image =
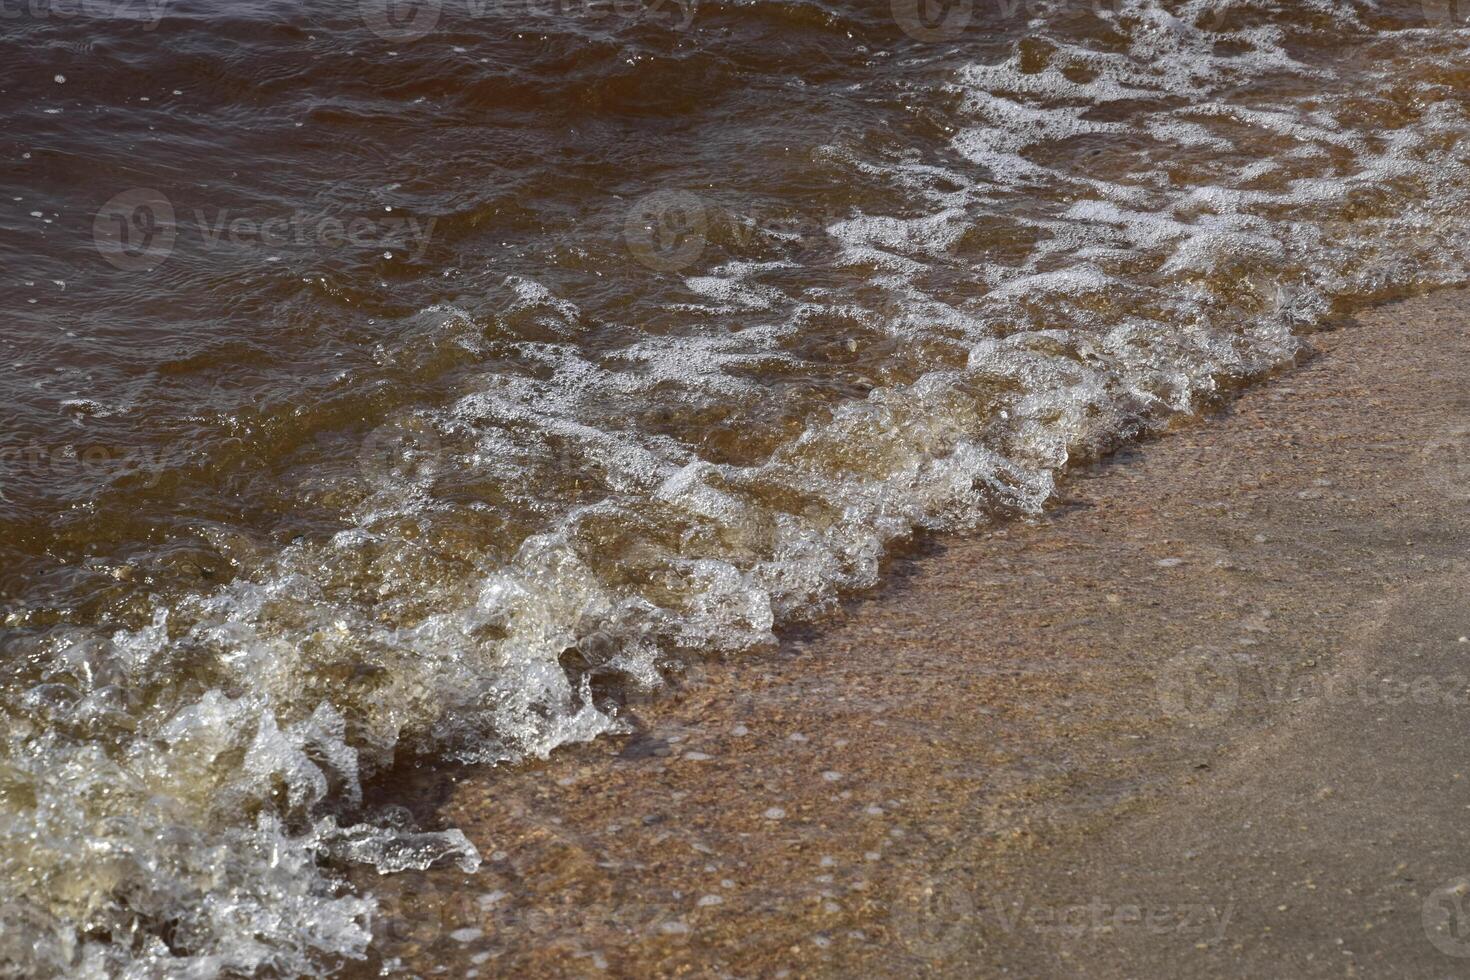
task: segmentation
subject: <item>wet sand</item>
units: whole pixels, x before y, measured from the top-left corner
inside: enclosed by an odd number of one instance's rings
[[[1367,311],[1341,329],[1316,335],[1304,363],[1159,439],[1073,473],[1045,515],[964,538],[922,542],[892,563],[883,587],[817,627],[790,631],[777,648],[701,669],[683,686],[636,707],[637,734],[559,751],[549,760],[516,768],[425,775],[407,801],[430,819],[463,828],[487,858],[482,869],[362,879],[384,901],[377,946],[391,975],[508,976],[1448,976],[1470,970],[1470,922],[1456,921],[1459,877],[1470,873],[1470,767],[1462,743],[1470,672],[1470,430],[1470,292],[1445,292]]]

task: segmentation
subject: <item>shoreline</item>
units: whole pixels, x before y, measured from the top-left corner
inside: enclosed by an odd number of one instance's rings
[[[413,788],[419,805],[469,835],[487,860],[475,876],[449,869],[354,879],[382,900],[373,958],[347,975],[673,976],[1259,975],[1290,962],[1292,975],[1338,975],[1362,966],[1423,977],[1463,967],[1453,930],[1436,932],[1437,892],[1470,871],[1463,817],[1470,793],[1452,723],[1466,717],[1470,616],[1458,599],[1470,583],[1470,319],[1461,311],[1470,291],[1447,290],[1361,311],[1355,325],[1311,336],[1315,354],[1207,414],[1068,474],[1045,514],[962,538],[929,538],[890,562],[883,584],[817,625],[785,630],[778,648],[707,666],[640,709],[638,733],[560,749],[542,763],[432,774]]]

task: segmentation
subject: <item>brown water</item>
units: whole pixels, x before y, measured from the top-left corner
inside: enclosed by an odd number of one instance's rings
[[[620,728],[619,699],[694,658],[745,650],[874,578],[886,546],[918,527],[961,528],[1045,504],[1056,471],[1185,413],[1294,357],[1303,334],[1357,304],[1465,279],[1469,42],[1457,5],[1433,2],[953,2],[445,0],[343,2],[0,0],[0,96],[6,109],[0,247],[6,273],[0,449],[0,970],[16,975],[135,976],[316,972],[364,951],[373,899],[344,890],[340,869],[365,860],[384,870],[479,858],[458,833],[417,833],[396,810],[362,806],[361,783],[395,765],[512,760]]]

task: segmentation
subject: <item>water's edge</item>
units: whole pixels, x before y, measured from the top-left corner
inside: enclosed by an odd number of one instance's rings
[[[453,772],[441,815],[467,829],[490,859],[480,875],[413,874],[386,889],[379,932],[396,971],[440,965],[552,975],[584,965],[649,976],[714,965],[740,973],[846,976],[859,968],[896,976],[941,962],[966,969],[1051,963],[1049,940],[995,931],[987,903],[996,896],[1042,904],[1031,866],[1051,846],[1088,840],[1117,815],[1124,825],[1229,758],[1235,746],[1314,707],[1338,672],[1364,673],[1353,657],[1358,626],[1392,582],[1424,580],[1463,562],[1462,462],[1470,448],[1463,421],[1464,289],[1449,288],[1361,306],[1321,338],[1328,348],[1151,438],[1069,472],[1042,518],[913,542],[919,554],[893,555],[878,592],[845,601],[841,621],[786,634],[779,648],[704,669],[694,683],[643,709],[637,732],[617,744],[565,746],[547,760]],[[1208,643],[1232,643],[1270,634],[1270,648],[1241,647],[1234,701],[1177,700],[1180,664]],[[1420,934],[1418,900],[1379,939],[1415,959],[1440,955]],[[1450,674],[1412,677],[1403,658],[1371,662],[1368,677],[1437,682],[1444,697],[1467,698]],[[1138,888],[1107,901],[1229,901],[1226,891],[1157,894]],[[1228,945],[1196,949],[1192,938],[1173,955],[1229,973]],[[1043,572],[1051,600],[1030,604],[1011,585]],[[1268,955],[1303,957],[1313,946],[1290,938]],[[1391,352],[1372,365],[1363,353],[1374,331]],[[1259,965],[1268,951],[1246,942],[1243,962]],[[1413,542],[1425,525],[1443,532],[1442,540]],[[1415,849],[1394,855],[1419,865],[1433,856]],[[346,975],[368,977],[380,962],[375,959]],[[1067,893],[1069,908],[1096,897]],[[1166,811],[1153,822],[1173,834]]]

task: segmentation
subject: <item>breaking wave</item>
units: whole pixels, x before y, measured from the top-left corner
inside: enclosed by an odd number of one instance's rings
[[[507,763],[626,728],[622,704],[690,663],[771,643],[777,625],[823,613],[843,593],[874,584],[889,546],[920,528],[953,531],[1045,506],[1059,474],[1293,361],[1308,335],[1358,305],[1465,279],[1467,33],[1415,4],[1119,1],[1105,4],[1031,3],[986,12],[987,33],[922,29],[835,3],[718,3],[702,9],[673,41],[651,22],[596,26],[596,45],[566,64],[561,95],[538,85],[590,30],[539,19],[541,62],[525,66],[495,47],[497,20],[446,25],[372,68],[379,96],[344,78],[316,96],[356,128],[377,97],[404,113],[420,99],[452,100],[454,113],[564,112],[572,125],[680,135],[662,163],[608,189],[568,172],[521,172],[519,193],[423,190],[442,231],[413,274],[429,280],[484,268],[470,287],[400,314],[373,289],[389,275],[376,265],[319,274],[285,262],[299,301],[326,312],[373,307],[371,356],[315,377],[290,404],[201,409],[202,448],[138,494],[139,508],[209,474],[260,467],[270,495],[243,476],[233,485],[270,517],[217,517],[115,546],[71,593],[47,579],[9,605],[0,664],[0,969],[17,976],[138,977],[317,973],[368,949],[374,900],[347,887],[341,868],[365,862],[384,872],[480,859],[459,831],[419,829],[403,809],[372,802],[364,784],[408,762]],[[420,168],[448,187],[473,153],[463,147]],[[477,40],[479,62],[433,60]],[[232,31],[276,36],[246,16]]]

